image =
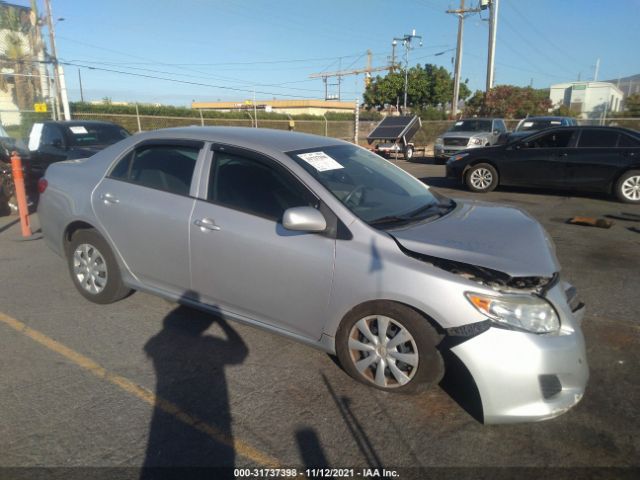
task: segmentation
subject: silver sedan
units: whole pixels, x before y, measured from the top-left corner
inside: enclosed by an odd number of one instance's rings
[[[411,391],[440,381],[446,368],[442,358],[452,353],[468,369],[481,397],[485,423],[541,420],[561,414],[580,401],[589,375],[580,325],[583,308],[573,289],[559,278],[559,266],[549,237],[539,224],[519,209],[483,203],[455,201],[441,196],[399,168],[360,147],[331,138],[265,129],[191,127],[156,131],[132,136],[86,159],[53,164],[40,183],[39,217],[47,244],[67,261],[73,282],[82,296],[98,304],[118,301],[134,290],[142,290],[298,340],[336,355],[344,369],[360,382],[388,391]]]

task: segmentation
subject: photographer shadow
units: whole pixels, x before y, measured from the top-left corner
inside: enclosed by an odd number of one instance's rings
[[[233,328],[221,317],[180,305],[165,317],[162,330],[148,341],[144,347],[145,352],[153,362],[156,374],[156,403],[151,421],[144,464],[140,479],[172,477],[171,472],[216,467],[219,477],[228,477],[235,464],[235,452],[231,427],[231,416],[225,366],[242,363],[248,354],[247,346]],[[218,332],[204,333],[214,326],[223,333],[223,338]]]

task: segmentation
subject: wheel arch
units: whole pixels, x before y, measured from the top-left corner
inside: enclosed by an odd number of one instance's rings
[[[495,169],[498,174],[498,181],[500,181],[500,171],[495,161],[485,158],[480,158],[472,161],[467,165],[464,168],[462,173],[463,179],[465,178],[467,173],[469,169],[476,165],[481,163],[485,163],[490,165]]]
[[[338,327],[339,329],[340,327],[354,310],[368,306],[372,306],[378,303],[386,303],[400,305],[410,309],[422,316],[436,331],[443,339],[446,334],[444,327],[435,319],[421,309],[415,306],[405,302],[390,298],[385,298],[383,299],[377,299],[367,300],[355,305],[344,314],[340,320]]]
[[[616,188],[621,178],[626,174],[632,171],[636,171],[640,172],[640,165],[630,165],[632,166],[627,166],[619,171],[615,176],[608,189],[610,194],[614,195],[617,193]]]

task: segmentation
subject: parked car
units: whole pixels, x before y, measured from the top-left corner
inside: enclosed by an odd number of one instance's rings
[[[480,150],[468,150],[451,157],[447,163],[447,177],[463,181],[470,190],[477,192],[488,192],[501,185],[552,188],[577,191],[603,192],[613,194],[621,201],[631,203],[640,203],[640,132],[618,127],[576,127],[548,129],[509,143]]]
[[[29,182],[28,167],[28,153],[20,141],[17,141],[11,137],[0,126],[0,215],[17,213],[18,209],[17,200],[15,196],[15,188],[11,163],[11,156],[12,152],[17,151],[25,161],[23,164],[23,170],[25,179],[25,183]],[[33,203],[28,195],[26,204],[32,207]]]
[[[499,139],[507,133],[507,129],[503,120],[495,118],[472,118],[456,121],[452,127],[441,136],[436,139],[434,147],[434,156],[438,159],[443,160],[465,149],[491,146],[498,143]]]
[[[144,133],[127,138],[88,159],[51,164],[40,184],[39,218],[45,241],[57,254],[66,257],[73,282],[82,296],[95,303],[115,302],[137,289],[275,332],[337,355],[345,370],[362,383],[388,391],[407,391],[438,382],[443,374],[443,351],[452,352],[469,370],[481,395],[485,423],[542,420],[564,413],[581,399],[589,375],[580,323],[584,310],[572,287],[560,280],[559,267],[549,236],[532,217],[513,207],[448,200],[388,161],[356,145],[332,138],[266,129],[189,127]]]
[[[43,176],[46,169],[52,163],[61,161],[88,157],[108,146],[129,136],[129,132],[122,127],[110,122],[78,120],[72,121],[49,121],[33,124],[30,134],[28,145],[30,152],[29,168],[32,180],[36,181]]]
[[[514,131],[508,134],[508,141],[513,141],[532,134],[543,129],[564,126],[577,126],[577,122],[573,117],[551,116],[532,116],[521,120]]]

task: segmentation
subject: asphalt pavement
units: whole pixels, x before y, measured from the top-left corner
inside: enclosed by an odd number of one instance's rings
[[[588,309],[583,325],[592,377],[582,403],[566,414],[548,422],[512,425],[482,425],[470,412],[459,392],[436,387],[417,395],[387,394],[352,381],[327,354],[272,334],[191,310],[139,292],[118,303],[104,306],[89,303],[75,291],[64,260],[54,255],[39,238],[22,242],[17,217],[0,217],[0,475],[5,467],[119,467],[134,473],[141,466],[222,466],[242,468],[282,468],[327,467],[341,468],[472,467],[474,472],[486,467],[587,467],[635,467],[618,471],[609,479],[635,474],[639,465],[640,329],[636,296],[640,285],[640,235],[632,227],[640,228],[640,222],[615,218],[611,229],[569,225],[565,220],[574,216],[620,217],[621,213],[640,214],[640,207],[621,204],[603,196],[570,196],[564,193],[509,189],[482,195],[472,194],[444,177],[444,166],[397,160],[397,164],[445,195],[504,203],[523,208],[542,223],[554,239],[564,278],[576,286]],[[31,226],[37,231],[39,221],[34,213]]]

